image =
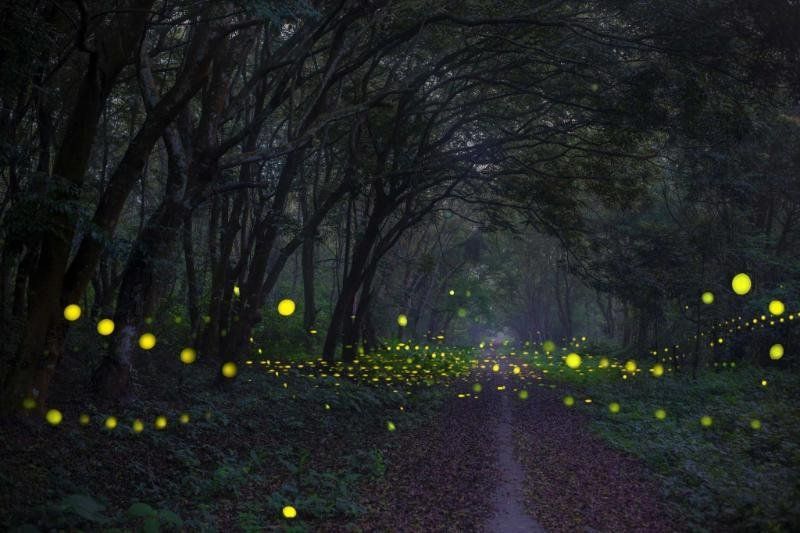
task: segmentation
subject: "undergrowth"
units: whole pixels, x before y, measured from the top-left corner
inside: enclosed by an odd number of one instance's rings
[[[687,373],[665,373],[663,377],[654,378],[649,370],[653,363],[633,374],[622,371],[625,360],[612,361],[607,369],[598,368],[600,357],[584,357],[580,370],[567,369],[558,355],[552,358],[537,354],[526,357],[529,364],[540,369],[548,382],[556,384],[563,395],[575,398],[574,407],[591,416],[591,428],[612,445],[642,459],[663,482],[665,497],[687,528],[694,531],[745,530],[772,531],[794,531],[800,528],[800,414],[795,395],[800,388],[800,378],[792,370],[741,365],[704,369],[694,379]],[[613,413],[608,407],[613,403],[619,404],[619,412]],[[660,420],[654,415],[661,408],[666,416]],[[701,417],[710,417],[708,427],[701,424]]]
[[[388,464],[383,451],[395,435],[432,419],[447,392],[445,387],[430,387],[424,379],[413,385],[385,383],[386,369],[380,368],[380,381],[370,386],[342,377],[308,373],[308,365],[275,371],[258,364],[241,366],[235,382],[214,385],[214,366],[185,369],[178,380],[164,379],[156,365],[146,366],[136,381],[146,383],[136,400],[121,408],[99,407],[82,391],[52,399],[64,413],[64,421],[52,428],[36,412],[8,427],[0,449],[4,459],[0,480],[5,488],[0,496],[0,528],[26,531],[57,529],[123,530],[260,531],[277,528],[289,531],[313,531],[329,523],[347,522],[365,513],[360,492],[362,486],[383,476]],[[422,374],[442,366],[427,355],[402,353],[402,357],[383,357],[384,362],[413,360],[412,368]],[[290,505],[297,509],[297,519],[283,519],[282,508]],[[157,416],[166,416],[167,426],[159,430],[154,425]],[[142,420],[144,430],[133,431],[133,420]],[[105,427],[110,416],[118,422],[114,430]],[[90,416],[86,426],[79,422],[79,412]]]

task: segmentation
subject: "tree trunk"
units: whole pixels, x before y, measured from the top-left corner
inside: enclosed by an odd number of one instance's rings
[[[183,222],[182,241],[184,256],[186,276],[186,290],[188,311],[193,335],[198,331],[199,325],[199,294],[200,290],[198,284],[195,266],[192,239],[192,218],[189,214]]]
[[[304,300],[303,319],[304,330],[308,334],[310,330],[315,329],[316,312],[315,291],[315,240],[313,236],[308,236],[303,239],[301,255],[301,264]],[[309,216],[307,202],[305,195],[301,195],[305,222]],[[310,337],[306,337],[310,342]]]
[[[93,374],[91,382],[93,392],[106,399],[117,399],[130,396],[130,372],[134,363],[134,340],[142,333],[143,319],[152,313],[160,299],[159,279],[169,279],[168,275],[159,271],[174,252],[180,226],[185,217],[185,212],[170,202],[163,204],[149,220],[135,243],[123,273],[114,320],[120,333],[115,339],[110,353],[106,355],[98,368]]]
[[[323,347],[323,358],[328,361],[333,361],[340,336],[346,346],[348,343],[348,339],[353,337],[354,321],[350,319],[357,292],[363,281],[363,275],[367,262],[377,240],[381,223],[387,214],[383,206],[377,201],[364,232],[364,233],[353,249],[353,256],[343,286],[332,315]],[[347,356],[353,356],[351,351]],[[346,357],[345,351],[342,358]],[[352,350],[352,347],[346,349]]]

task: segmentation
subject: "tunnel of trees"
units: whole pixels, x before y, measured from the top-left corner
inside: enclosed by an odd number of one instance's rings
[[[206,368],[197,390],[246,399],[242,369],[256,359],[305,358],[332,369],[389,349],[476,345],[503,338],[523,347],[590,337],[608,354],[656,362],[663,350],[671,370],[689,380],[724,362],[761,367],[773,363],[768,350],[779,337],[788,355],[796,344],[792,314],[763,334],[739,327],[721,343],[708,329],[765,313],[770,300],[785,302],[787,314],[800,310],[800,11],[796,0],[606,1],[239,0],[4,0],[0,6],[0,409],[4,427],[25,427],[73,397],[75,414],[88,404],[103,413],[134,408],[171,388],[187,390],[178,353],[191,349],[193,368]],[[733,275],[749,272],[757,290],[746,300],[729,291]],[[769,518],[779,528],[800,524],[795,506]],[[798,373],[796,358],[785,357],[782,371]],[[152,351],[141,344],[146,331],[158,338]],[[97,322],[107,319],[114,333],[98,335]],[[715,295],[713,306],[700,300],[704,291]]]

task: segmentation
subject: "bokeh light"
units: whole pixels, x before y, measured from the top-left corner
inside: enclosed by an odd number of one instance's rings
[[[227,362],[222,365],[221,372],[224,377],[229,378],[234,378],[237,374],[238,370],[236,364],[232,362]]]
[[[79,319],[81,315],[82,311],[79,305],[75,304],[70,304],[65,307],[63,313],[65,319],[69,321],[75,321]]]
[[[155,335],[151,333],[145,333],[139,337],[139,345],[141,349],[146,350],[150,350],[155,346],[157,341]]]
[[[750,277],[745,273],[739,273],[733,277],[731,284],[734,292],[738,295],[745,295],[750,292],[752,286],[752,282]]]
[[[59,410],[55,409],[51,409],[47,411],[45,417],[47,422],[54,426],[58,425],[62,422],[63,416]]]
[[[108,318],[104,318],[99,321],[97,325],[97,331],[100,335],[105,336],[111,335],[115,328],[114,321]]]
[[[783,314],[785,310],[785,306],[782,301],[778,300],[772,300],[769,304],[768,308],[770,313],[775,316],[779,316]]]
[[[778,360],[782,358],[784,354],[784,348],[782,344],[775,344],[771,346],[769,351],[769,355],[772,360]]]
[[[278,313],[282,316],[290,316],[295,312],[296,306],[294,301],[290,299],[284,299],[279,302],[277,307]]]
[[[195,362],[197,355],[196,350],[190,347],[187,347],[182,350],[180,354],[180,360],[185,364],[191,364]]]
[[[565,359],[565,362],[568,367],[572,369],[576,369],[580,367],[582,359],[579,354],[573,352],[567,355]]]

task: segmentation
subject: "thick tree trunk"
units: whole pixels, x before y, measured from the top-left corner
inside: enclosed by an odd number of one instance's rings
[[[90,53],[87,70],[83,78],[54,163],[52,185],[48,195],[50,205],[59,206],[48,215],[49,225],[41,240],[41,252],[30,276],[28,301],[38,303],[30,307],[23,335],[2,388],[3,393],[0,411],[7,412],[18,409],[24,397],[32,397],[43,410],[47,399],[47,386],[61,355],[61,350],[50,344],[63,326],[57,322],[64,320],[60,311],[66,303],[62,298],[64,276],[75,231],[75,219],[63,210],[63,206],[72,204],[78,199],[85,177],[101,114],[107,98],[120,72],[129,61],[131,55],[142,36],[153,0],[136,1],[136,9],[121,10],[108,25],[99,29],[94,45],[96,51]]]
[[[181,224],[185,218],[184,210],[170,202],[163,204],[149,220],[136,241],[123,273],[114,320],[121,334],[115,337],[111,353],[107,354],[92,377],[92,389],[103,398],[120,398],[129,395],[130,371],[134,361],[134,343],[129,339],[133,334],[136,338],[142,333],[143,319],[152,313],[160,300],[161,288],[158,282],[170,277],[167,273],[161,272],[163,265],[170,263],[169,259],[175,255],[175,248]]]
[[[201,354],[218,354],[220,349],[220,338],[223,331],[228,328],[232,294],[231,281],[234,277],[229,261],[236,235],[240,227],[239,222],[233,222],[236,218],[232,217],[222,229],[221,242],[217,243],[217,230],[221,216],[219,202],[215,201],[212,207],[209,223],[209,255],[212,265],[210,294],[206,322],[195,343]],[[242,195],[238,195],[234,201],[232,210],[234,214],[240,213],[243,205]]]
[[[380,226],[387,213],[382,204],[376,202],[372,213],[362,236],[353,249],[353,256],[335,308],[333,312],[323,347],[323,359],[333,362],[340,335],[346,346],[348,344],[347,339],[353,336],[352,329],[355,327],[351,318],[356,295],[363,281],[364,273],[369,257],[378,239]],[[352,351],[352,347],[346,349]],[[343,357],[347,356],[344,351]]]

